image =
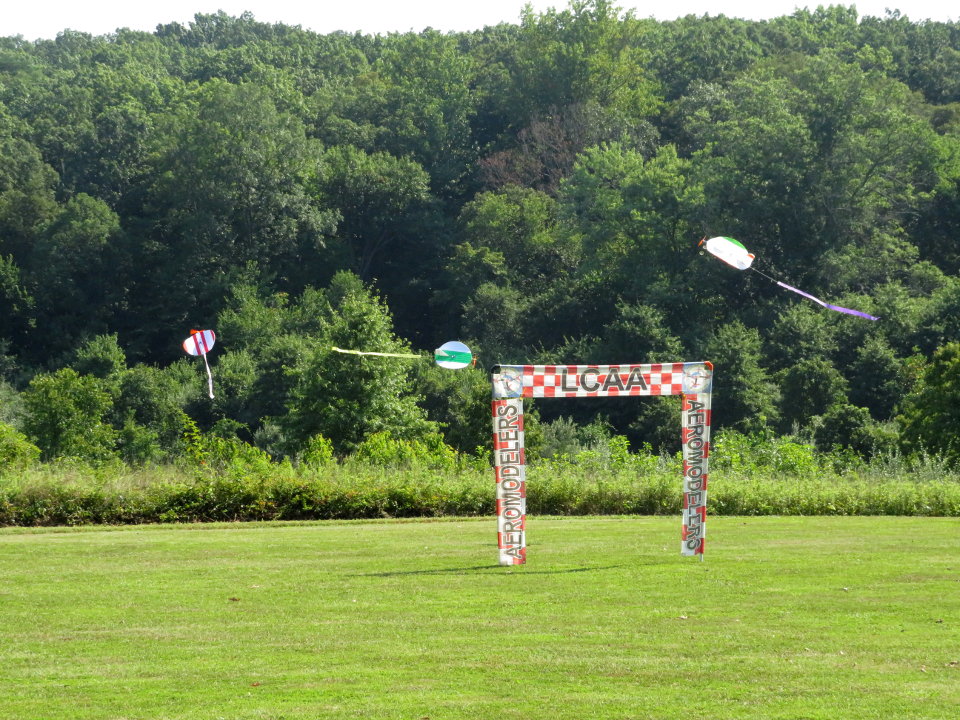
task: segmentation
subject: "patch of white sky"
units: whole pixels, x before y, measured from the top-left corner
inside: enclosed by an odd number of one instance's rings
[[[476,3],[457,0],[416,0],[410,3],[394,0],[348,0],[344,2],[305,2],[301,0],[169,0],[157,3],[133,2],[129,0],[11,0],[0,14],[0,37],[21,36],[26,40],[50,39],[66,29],[104,36],[122,28],[152,32],[157,26],[175,22],[189,24],[196,14],[211,14],[221,11],[235,17],[249,11],[260,22],[294,25],[323,34],[338,31],[382,34],[422,30],[429,27],[441,31],[465,31],[503,23],[518,24],[525,5],[529,4],[536,14],[552,8],[562,10],[568,7],[567,1],[537,0],[482,0]],[[764,20],[791,14],[797,9],[815,9],[819,5],[787,0],[674,0],[670,3],[625,1],[614,4],[638,16],[669,20],[688,15],[721,15],[752,20]],[[942,0],[901,0],[900,13],[913,21],[958,21],[960,13],[956,5]],[[855,7],[860,16],[885,17],[888,10],[899,9],[894,0],[862,0],[855,2],[831,4]]]

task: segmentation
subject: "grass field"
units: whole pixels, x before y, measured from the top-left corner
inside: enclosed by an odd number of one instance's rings
[[[960,717],[960,520],[938,518],[870,517],[710,518],[706,562],[679,556],[679,517],[529,518],[527,566],[511,568],[497,566],[493,518],[469,520],[158,526],[0,531],[0,719],[291,719],[295,718],[572,719],[636,718],[949,719]]]

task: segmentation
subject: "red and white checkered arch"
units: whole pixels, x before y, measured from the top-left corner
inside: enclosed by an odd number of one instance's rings
[[[683,363],[598,365],[502,365],[495,367],[492,374],[493,400],[492,404],[494,455],[497,489],[497,503],[499,560],[501,565],[524,564],[526,559],[526,487],[522,398],[565,398],[682,395],[683,489],[683,511],[681,541],[681,553],[687,555],[703,555],[704,550],[711,416],[711,397],[713,368],[711,362],[688,362]]]

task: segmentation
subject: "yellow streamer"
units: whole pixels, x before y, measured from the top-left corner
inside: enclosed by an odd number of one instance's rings
[[[342,349],[332,345],[332,350],[336,352],[348,354],[377,356],[386,357],[393,357],[418,359],[422,356],[415,354],[389,353],[367,351],[363,351]]]

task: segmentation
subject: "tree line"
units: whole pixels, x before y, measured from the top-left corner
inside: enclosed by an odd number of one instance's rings
[[[497,363],[591,363],[711,360],[716,370],[714,425],[748,434],[801,434],[825,449],[960,453],[943,424],[956,426],[960,284],[960,23],[914,22],[897,11],[861,18],[851,6],[818,7],[767,21],[691,16],[667,22],[634,16],[605,0],[574,0],[564,9],[525,10],[518,21],[463,33],[325,34],[218,12],[140,32],[123,29],[101,37],[65,30],[53,40],[0,39],[0,420],[8,452],[35,446],[43,459],[74,456],[152,462],[187,452],[191,432],[239,439],[279,457],[295,457],[322,440],[346,455],[377,434],[472,452],[489,442],[488,368]],[[552,448],[614,434],[667,450],[677,446],[676,402],[667,399],[536,405],[530,430],[533,447]],[[835,302],[881,316],[876,323],[838,315],[697,252],[697,240],[714,234],[737,237],[753,251],[764,272]],[[336,355],[331,346],[380,350],[428,350],[451,338],[466,341],[480,360],[476,369],[447,373],[420,361],[387,361]],[[200,367],[181,353],[180,340],[196,327],[216,329],[215,400],[205,398]]]

